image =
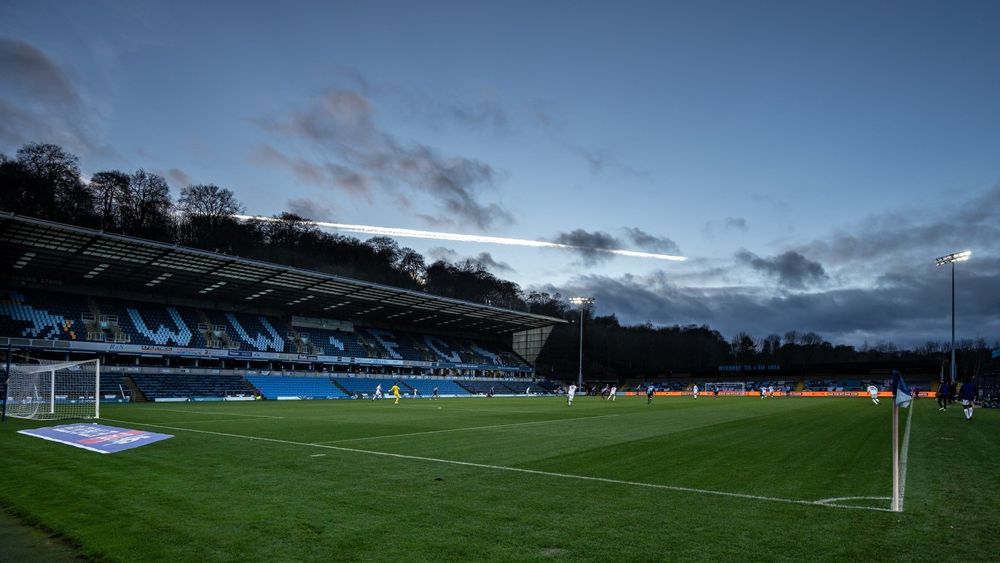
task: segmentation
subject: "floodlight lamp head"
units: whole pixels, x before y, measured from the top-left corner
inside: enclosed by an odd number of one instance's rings
[[[935,259],[937,266],[945,265],[956,262],[960,262],[968,260],[971,256],[971,250],[965,250],[944,256]]]
[[[569,300],[570,303],[583,306],[590,305],[594,303],[595,299],[594,297],[570,297]]]

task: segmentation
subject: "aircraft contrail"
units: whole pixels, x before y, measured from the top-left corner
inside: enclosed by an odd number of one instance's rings
[[[309,224],[330,229],[373,235],[440,240],[534,247],[539,248],[552,248],[601,252],[624,256],[672,261],[684,261],[688,258],[683,256],[617,249],[579,246],[536,240],[430,231],[399,228],[337,223],[305,220]],[[239,215],[234,215],[238,219],[249,220],[254,219],[273,222],[281,220],[271,217]]]

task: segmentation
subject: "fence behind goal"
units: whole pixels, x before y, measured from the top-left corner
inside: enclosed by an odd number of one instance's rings
[[[11,364],[7,376],[7,393],[4,405],[5,415],[18,418],[47,420],[73,418],[99,418],[99,408],[100,370],[99,359],[81,361],[61,362],[44,362],[29,364]]]

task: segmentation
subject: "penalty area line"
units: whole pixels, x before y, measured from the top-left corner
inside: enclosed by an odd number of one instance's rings
[[[122,420],[104,419],[110,421],[181,431],[288,445],[317,448],[400,459],[510,472],[550,477],[671,491],[788,504],[856,510],[863,510],[883,512],[893,512],[889,509],[839,504],[830,502],[804,500],[740,493],[622,480],[600,477],[580,475],[487,464],[377,451],[318,443],[313,443],[237,434]]]

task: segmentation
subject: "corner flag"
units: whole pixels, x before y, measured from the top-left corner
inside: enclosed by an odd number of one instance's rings
[[[912,393],[898,370],[892,370],[894,399],[892,411],[892,448],[893,482],[891,509],[894,512],[902,512],[902,489],[900,480],[898,415],[899,407],[909,407],[912,400]]]
[[[912,395],[910,389],[907,385],[898,371],[894,369],[893,373],[894,379],[893,385],[894,389],[895,404],[904,408],[909,407],[912,400]]]

